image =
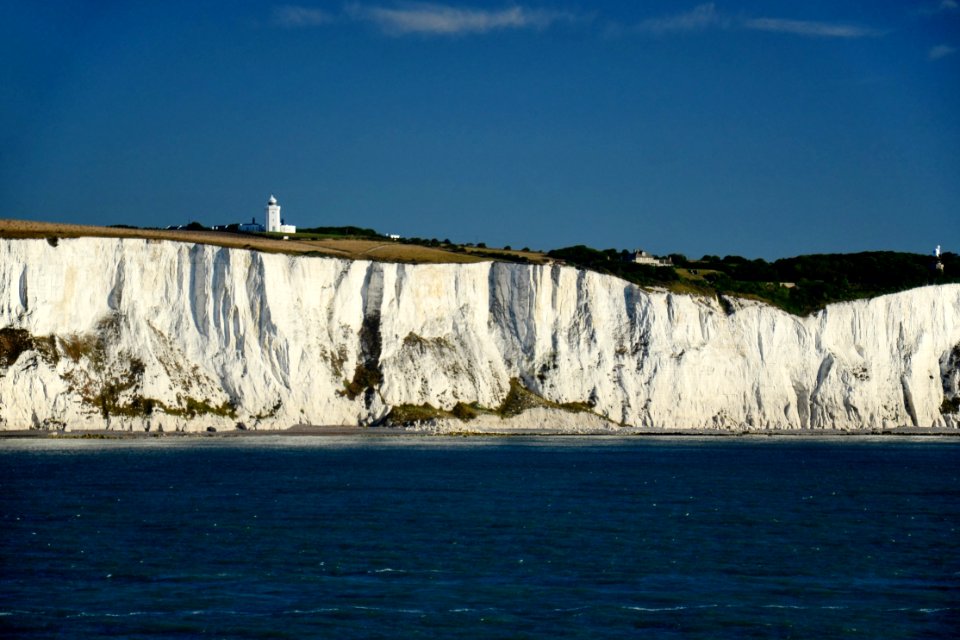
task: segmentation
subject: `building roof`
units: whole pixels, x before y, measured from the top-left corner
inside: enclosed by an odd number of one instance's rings
[[[268,205],[275,205],[278,203],[277,202],[276,198],[272,195],[271,195],[268,201]]]

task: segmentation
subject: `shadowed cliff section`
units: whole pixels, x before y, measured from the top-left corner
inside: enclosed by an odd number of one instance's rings
[[[383,297],[383,269],[379,263],[369,263],[360,293],[363,303],[363,318],[358,336],[360,357],[352,379],[347,384],[343,395],[352,400],[363,394],[365,407],[372,408],[377,390],[383,379],[380,367],[380,359],[382,347],[381,324],[381,309]]]

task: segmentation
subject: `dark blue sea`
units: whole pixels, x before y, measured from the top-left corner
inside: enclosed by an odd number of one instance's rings
[[[948,439],[636,438],[564,438],[264,437],[230,439],[84,440],[0,440],[0,636],[23,638],[398,638],[955,638],[960,636],[960,442]]]

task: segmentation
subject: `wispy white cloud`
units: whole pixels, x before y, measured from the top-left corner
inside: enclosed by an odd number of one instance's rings
[[[875,28],[849,24],[769,18],[746,19],[742,24],[744,28],[754,30],[789,34],[808,37],[825,38],[843,38],[850,39],[882,36],[884,32]]]
[[[957,52],[957,48],[944,44],[943,44],[930,48],[928,55],[929,60],[935,61],[953,54]]]
[[[714,3],[706,3],[697,6],[689,11],[672,15],[646,19],[635,26],[635,31],[656,35],[702,31],[710,28],[723,27],[729,25],[729,20],[721,15],[717,10]]]
[[[388,35],[400,36],[413,34],[426,35],[450,35],[477,34],[506,29],[544,29],[558,22],[574,22],[578,17],[572,13],[528,8],[521,6],[512,6],[501,9],[487,9],[460,7],[430,3],[412,3],[393,7],[353,4],[346,6],[346,12],[352,19],[371,23]]]
[[[939,11],[956,11],[960,10],[960,3],[956,0],[942,0],[938,6]]]
[[[294,5],[282,5],[274,9],[273,16],[273,22],[277,25],[286,28],[312,27],[327,24],[334,21],[335,16],[319,9]]]
[[[882,36],[885,32],[871,27],[842,23],[795,20],[765,17],[754,18],[741,16],[737,17],[729,16],[718,10],[713,2],[698,5],[688,11],[676,14],[646,19],[635,25],[632,31],[652,35],[663,35],[706,31],[712,29],[745,29],[820,38],[861,38]],[[958,0],[944,0],[955,4]]]
[[[433,2],[411,2],[392,4],[370,4],[352,2],[336,13],[301,5],[282,5],[274,8],[273,23],[284,28],[313,27],[338,22],[362,22],[372,25],[385,34],[393,36],[417,35],[436,36],[450,36],[487,33],[492,31],[528,29],[541,30],[560,22],[572,23],[589,21],[590,17],[571,12],[534,8],[516,4],[497,9],[458,6]],[[700,4],[685,12],[646,19],[630,27],[608,25],[610,33],[634,32],[655,36],[699,32],[715,29],[744,29],[822,38],[861,38],[882,36],[885,32],[874,28],[852,24],[761,17],[757,18],[729,16],[718,10],[714,2]],[[960,0],[942,0],[941,7],[954,8]]]

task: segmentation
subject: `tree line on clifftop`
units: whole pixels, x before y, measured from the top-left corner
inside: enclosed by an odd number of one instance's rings
[[[938,259],[928,255],[888,251],[879,251],[848,254],[818,254],[779,259],[771,262],[734,256],[723,257],[708,255],[694,261],[681,254],[670,254],[671,266],[657,266],[633,263],[631,252],[613,249],[598,250],[578,245],[547,252],[548,256],[571,265],[616,276],[642,286],[660,286],[676,291],[717,295],[727,294],[761,300],[800,316],[820,309],[831,303],[873,297],[928,285],[960,282],[960,255],[948,252],[939,257],[942,270],[937,268]]]

